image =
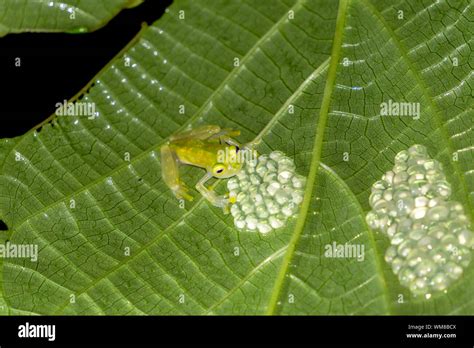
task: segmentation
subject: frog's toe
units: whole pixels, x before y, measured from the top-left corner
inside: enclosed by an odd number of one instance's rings
[[[215,206],[223,208],[224,210],[228,209],[229,201],[229,199],[224,196],[219,196],[213,203]]]
[[[178,194],[180,197],[189,201],[191,201],[195,198],[188,193],[188,189],[183,189],[185,190],[180,190],[178,193]]]
[[[189,201],[193,201],[194,199],[194,197],[187,193],[185,193],[184,195],[183,193],[183,198]]]
[[[184,185],[176,185],[176,186],[172,188],[172,190],[174,194],[177,199],[185,199],[189,201],[191,201],[193,200],[193,196],[192,196],[188,193],[189,189]]]
[[[230,214],[230,206],[232,205],[228,204],[224,204],[226,205],[222,206],[222,210],[225,216],[226,215]]]

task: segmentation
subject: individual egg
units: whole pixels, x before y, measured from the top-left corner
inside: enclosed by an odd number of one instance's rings
[[[284,170],[280,172],[279,171],[278,177],[278,181],[283,184],[288,183],[291,179],[294,173],[289,170]]]
[[[264,164],[258,164],[255,171],[259,178],[263,178],[266,173],[268,173],[268,170],[266,165]]]
[[[267,207],[264,205],[259,205],[255,210],[255,212],[258,218],[260,219],[264,219],[268,217],[269,215],[269,213]]]
[[[408,151],[404,150],[401,150],[395,157],[395,162],[398,163],[404,163],[408,160],[409,156],[409,155]]]
[[[293,176],[291,182],[292,180],[292,183],[293,187],[299,189],[304,187],[305,181],[303,177],[296,175],[297,176]]]
[[[429,220],[439,221],[444,220],[448,217],[449,213],[449,208],[444,205],[439,205],[429,209],[426,216]]]
[[[366,221],[367,223],[371,229],[376,230],[379,228],[379,222],[378,217],[376,213],[372,211],[370,211],[366,216]]]
[[[238,229],[242,229],[245,228],[246,224],[245,218],[241,217],[239,217],[234,219],[234,224]]]
[[[276,216],[272,216],[269,218],[269,222],[272,228],[276,229],[282,227],[284,223],[283,222],[283,221],[275,217]]]
[[[247,228],[251,230],[255,230],[257,228],[258,220],[255,215],[251,214],[247,216],[246,216],[245,220]]]
[[[303,202],[304,197],[304,193],[300,191],[292,191],[291,194],[292,202],[298,205]]]
[[[459,231],[457,236],[458,238],[459,244],[466,246],[471,247],[473,243],[473,233],[466,229]]]
[[[428,208],[424,207],[417,207],[412,210],[410,214],[410,218],[417,220],[424,218],[428,210]]]
[[[272,183],[277,181],[277,174],[273,172],[268,172],[264,174],[263,178],[263,182],[268,183]]]
[[[279,151],[274,151],[270,153],[269,157],[273,160],[278,162],[282,157],[286,157],[283,152]]]
[[[279,188],[275,193],[275,199],[279,205],[282,205],[288,202],[290,198],[289,194],[283,189]]]
[[[269,184],[266,190],[267,192],[270,196],[274,196],[279,189],[281,188],[281,184],[278,182],[276,181]]]
[[[385,260],[387,263],[391,263],[397,255],[397,248],[394,246],[389,246],[386,251],[385,254]]]
[[[382,176],[382,180],[388,184],[388,185],[392,185],[395,174],[393,171],[388,171]]]
[[[259,232],[265,234],[271,231],[272,229],[272,228],[268,223],[262,222],[258,222],[257,224],[257,228]]]
[[[276,172],[278,168],[278,163],[272,160],[271,162],[270,160],[266,163],[266,167],[267,171],[272,172]]]
[[[242,213],[242,212],[239,205],[233,204],[231,207],[230,211],[233,216],[236,217],[237,215]]]

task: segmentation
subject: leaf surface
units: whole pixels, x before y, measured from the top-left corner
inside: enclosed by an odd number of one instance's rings
[[[95,103],[99,116],[93,120],[82,117],[53,117],[38,130],[0,143],[0,217],[8,224],[10,242],[39,244],[40,253],[38,263],[23,259],[4,259],[1,267],[3,300],[9,314],[462,314],[473,314],[474,266],[467,268],[462,279],[445,293],[426,300],[412,297],[400,284],[383,259],[388,240],[370,230],[365,222],[371,185],[393,166],[394,155],[415,143],[427,145],[431,156],[443,162],[455,199],[462,203],[472,222],[474,199],[474,162],[472,94],[472,3],[465,1],[422,2],[293,0],[277,1],[180,1],[176,1],[162,18],[146,29],[96,77],[79,101]],[[241,143],[260,137],[259,152],[279,150],[294,158],[299,172],[309,178],[299,216],[286,226],[265,236],[236,230],[231,216],[226,216],[198,196],[182,209],[162,181],[158,149],[174,132],[205,123],[242,129]],[[421,117],[380,117],[380,104],[389,100],[421,103]],[[357,243],[365,247],[365,260],[325,258],[326,244]],[[200,169],[186,168],[182,177],[191,186],[204,174]]]
[[[105,1],[87,0],[0,0],[0,37],[10,33],[33,32],[60,32],[81,33],[95,30],[103,26],[124,8],[129,8],[137,5],[142,2],[139,0],[109,0]]]

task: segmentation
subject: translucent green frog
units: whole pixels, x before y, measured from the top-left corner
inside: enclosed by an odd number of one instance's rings
[[[231,137],[239,136],[241,131],[229,129],[222,129],[218,126],[214,125],[201,126],[201,127],[171,136],[169,141],[161,147],[161,153],[162,175],[164,181],[178,199],[192,200],[193,198],[188,192],[188,188],[184,182],[180,180],[179,167],[182,164],[196,166],[205,169],[207,172],[201,180],[195,186],[198,191],[211,203],[215,206],[223,208],[226,213],[228,211],[227,207],[230,202],[227,195],[217,195],[213,190],[206,187],[205,183],[213,177],[221,179],[231,177],[237,174],[242,168],[244,161],[243,150],[249,150],[252,155],[254,142],[242,146]]]

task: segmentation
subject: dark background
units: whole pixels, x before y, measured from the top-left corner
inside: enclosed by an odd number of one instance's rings
[[[58,347],[74,345],[78,347],[118,347],[122,345],[135,348],[148,344],[152,347],[222,348],[227,346],[260,348],[265,347],[275,348],[280,346],[313,348],[328,347],[361,348],[378,347],[465,347],[472,348],[472,330],[474,317],[448,316],[443,317],[429,316],[408,317],[400,316],[255,316],[248,317],[240,316],[93,316],[51,316],[17,317],[0,317],[1,338],[2,348],[32,346],[36,348],[43,346]],[[56,324],[56,341],[52,343],[43,338],[18,338],[18,325],[24,325],[26,321],[34,325]],[[418,330],[407,330],[408,324],[415,325],[437,324],[456,325],[456,330],[421,330],[420,333],[456,333],[457,337],[441,339],[427,338],[413,339],[405,337],[407,333],[418,333]]]
[[[139,31],[144,21],[150,25],[161,17],[173,0],[148,0],[133,9],[124,9],[104,27],[94,32],[81,34],[43,33],[33,33],[11,34],[0,38],[0,138],[20,136],[49,117],[55,110],[55,103],[68,100],[81,90],[115,55],[132,40]],[[15,67],[15,57],[21,57],[21,67]]]

